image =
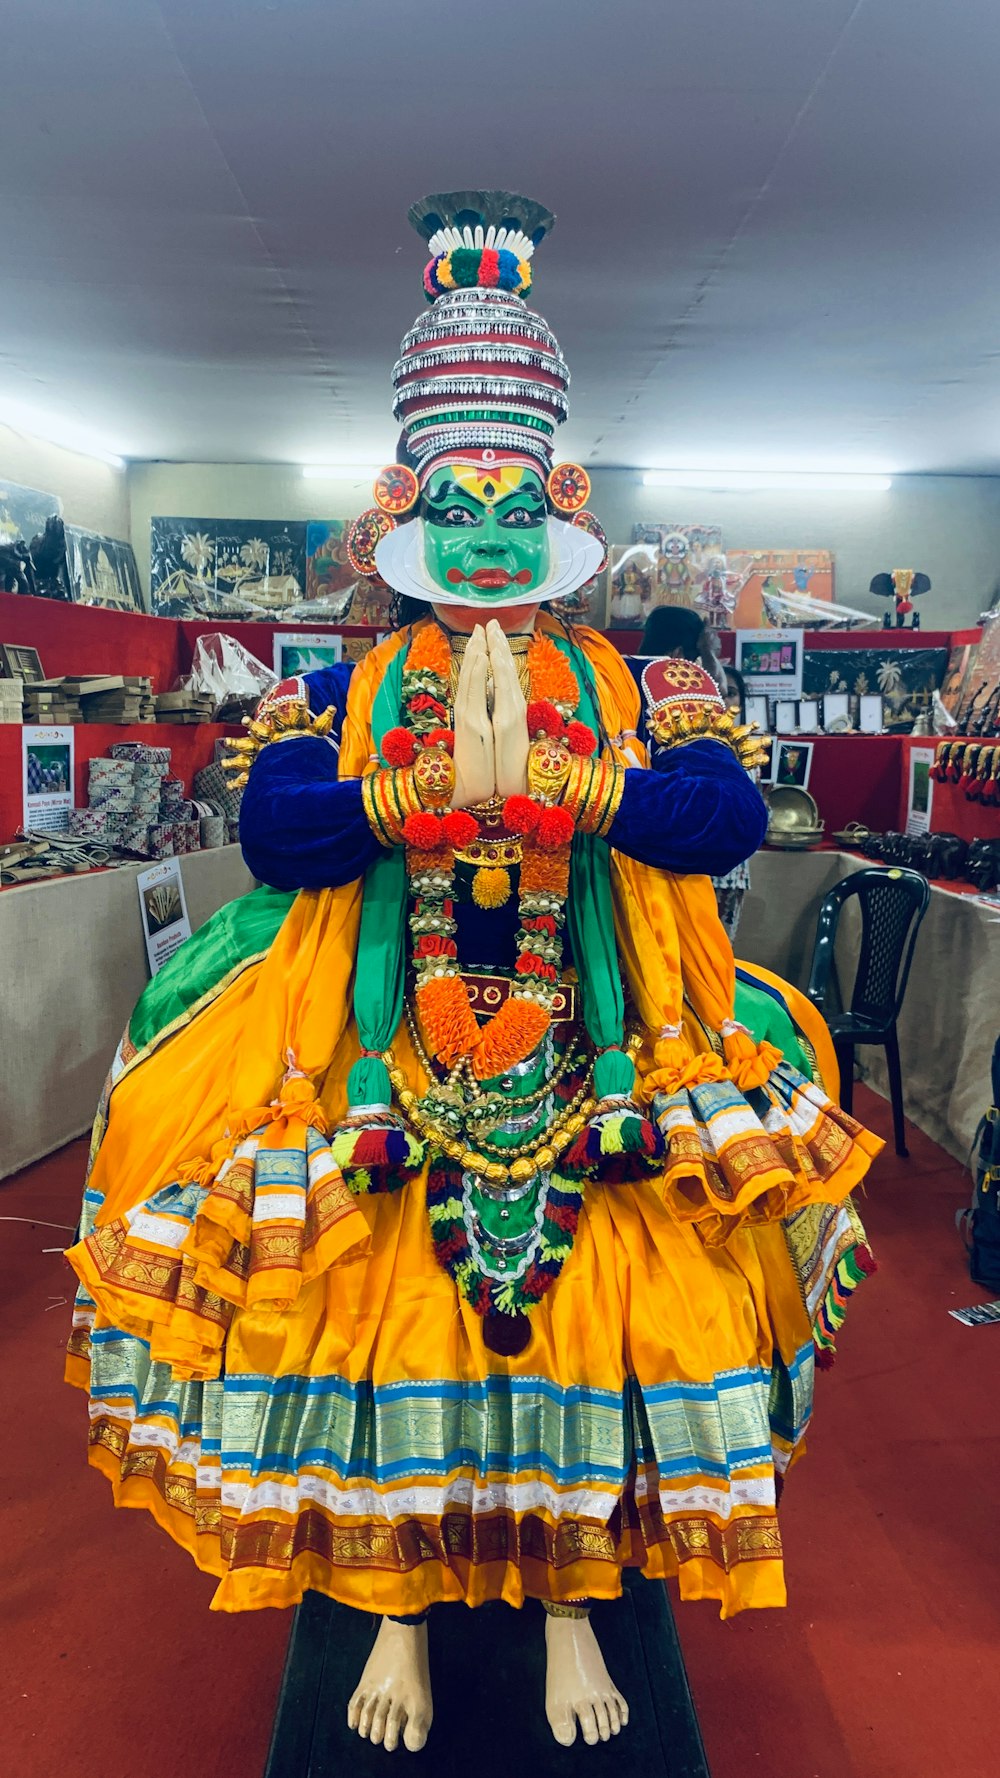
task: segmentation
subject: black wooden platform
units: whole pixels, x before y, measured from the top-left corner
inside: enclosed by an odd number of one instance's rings
[[[470,1611],[460,1606],[440,1607],[430,1613],[429,1635],[435,1719],[426,1748],[418,1754],[372,1746],[347,1729],[346,1711],[377,1630],[378,1620],[310,1592],[296,1611],[264,1778],[386,1778],[390,1770],[408,1778],[508,1778],[514,1770],[529,1778],[574,1778],[578,1775],[641,1774],[641,1778],[710,1778],[667,1593],[663,1586],[627,1572],[622,1600],[594,1605],[592,1620],[613,1679],[629,1702],[630,1722],[620,1735],[607,1743],[560,1748],[553,1740],[544,1714],[544,1626],[541,1608],[533,1603],[518,1613],[499,1603]]]

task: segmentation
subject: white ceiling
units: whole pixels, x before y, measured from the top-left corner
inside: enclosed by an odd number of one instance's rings
[[[455,0],[6,0],[0,138],[0,418],[90,441],[129,456],[228,461],[384,461],[394,446],[388,377],[399,339],[421,305],[422,244],[405,223],[408,203],[430,189],[498,184],[536,196],[558,212],[557,230],[536,256],[535,302],[556,329],[573,371],[572,416],[560,448],[593,463],[1000,472],[1000,18],[992,0],[506,0],[494,9]]]

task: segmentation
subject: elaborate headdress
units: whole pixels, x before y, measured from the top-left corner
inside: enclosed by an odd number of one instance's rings
[[[571,593],[598,572],[607,549],[602,531],[586,508],[591,481],[576,464],[553,465],[555,429],[566,418],[569,373],[557,341],[545,319],[527,306],[533,250],[553,226],[554,216],[537,203],[507,192],[463,192],[429,196],[410,208],[409,219],[428,244],[432,256],[423,271],[428,306],[405,336],[393,371],[394,415],[401,423],[402,461],[382,471],[375,485],[376,505],[355,522],[350,543],[352,561],[359,572],[378,572],[396,590],[427,598],[444,596],[425,564],[421,522],[414,523],[421,494],[438,468],[449,462],[498,495],[524,469],[540,477],[548,500],[548,567],[543,581],[526,592],[518,588],[499,600],[470,584],[454,594],[454,602],[474,605],[536,601]]]

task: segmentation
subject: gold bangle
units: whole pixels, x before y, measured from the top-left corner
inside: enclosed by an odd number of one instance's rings
[[[364,811],[370,827],[381,844],[388,848],[394,843],[384,826],[380,815],[375,793],[377,772],[368,772],[361,778],[361,786]]]
[[[609,780],[607,799],[598,816],[593,830],[597,837],[607,837],[619,809],[624,791],[625,769],[615,764],[608,764],[607,769]]]
[[[569,812],[576,823],[580,820],[581,812],[585,807],[594,781],[595,765],[593,759],[588,757],[574,756],[560,801]]]

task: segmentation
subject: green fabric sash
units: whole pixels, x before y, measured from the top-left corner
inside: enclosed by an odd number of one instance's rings
[[[130,1040],[139,1051],[249,960],[268,951],[296,897],[296,891],[284,892],[261,886],[220,909],[186,941],[144,988],[127,1028]]]
[[[361,1049],[383,1051],[390,1046],[403,1015],[407,885],[404,849],[398,846],[381,852],[365,875],[354,985],[354,1010]],[[374,700],[372,715],[372,740],[380,752],[385,733],[399,723],[403,672],[407,649],[399,650],[388,665]],[[390,1103],[392,1091],[387,1069],[379,1058],[362,1056],[351,1068],[347,1084],[349,1107]]]

